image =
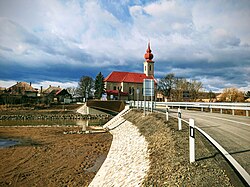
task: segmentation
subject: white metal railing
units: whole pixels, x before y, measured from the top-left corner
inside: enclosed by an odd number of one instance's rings
[[[243,178],[244,182],[248,184],[249,187],[250,185],[250,176],[246,171],[230,154],[217,142],[209,135],[204,131],[195,125],[194,121],[195,120],[190,118],[189,121],[187,121],[181,118],[181,110],[182,109],[178,108],[177,117],[171,115],[171,117],[177,118],[178,120],[178,130],[182,130],[182,121],[188,124],[189,126],[189,157],[190,163],[195,162],[195,129],[199,131],[208,141],[212,143],[214,147],[216,147],[227,160],[235,169],[242,178]],[[169,118],[169,113],[170,111],[168,106],[166,106],[166,119],[168,122]]]
[[[196,126],[195,127],[195,123],[194,119],[184,120],[181,116],[181,111],[180,107],[197,107],[201,108],[203,107],[218,108],[238,110],[246,110],[247,112],[246,113],[248,117],[248,112],[250,109],[250,104],[246,103],[210,103],[182,102],[157,102],[145,101],[147,102],[141,101],[130,101],[129,103],[130,107],[137,108],[148,108],[147,110],[152,112],[156,107],[157,106],[161,106],[165,108],[166,110],[166,118],[167,122],[169,120],[169,116],[170,110],[169,106],[175,106],[179,107],[177,111],[177,117],[172,115],[170,116],[178,119],[178,130],[182,130],[182,122],[184,122],[189,125],[189,157],[190,163],[195,162],[195,130],[198,130],[206,139],[212,143],[214,147],[216,147],[227,160],[234,168],[249,187],[250,185],[250,176],[245,170],[218,142],[217,143],[214,139],[201,129]],[[150,110],[150,107],[152,107],[152,110]]]
[[[226,109],[232,110],[232,115],[234,115],[236,109],[237,110],[242,110],[246,111],[246,116],[249,116],[250,107],[250,103],[213,103],[195,102],[156,102],[156,106],[163,107],[164,107],[167,105],[172,107],[187,108],[185,109],[192,108],[200,108],[202,112],[205,108],[206,108],[210,110],[211,113],[213,110],[214,109],[220,109],[220,113],[224,112],[221,110]]]

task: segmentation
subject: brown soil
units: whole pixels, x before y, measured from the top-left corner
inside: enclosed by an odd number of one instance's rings
[[[81,135],[77,134],[70,134],[64,135],[63,132],[73,130],[80,130],[79,128],[67,127],[0,127],[0,138],[7,138],[16,139],[21,141],[21,145],[17,145],[9,148],[0,148],[0,186],[87,186],[91,182],[102,163],[106,157],[112,141],[112,135],[108,133],[94,134],[85,134]]]
[[[25,114],[26,115],[47,114],[68,114],[75,113],[78,108],[82,106],[83,105],[73,104],[70,104],[66,105],[53,105],[48,107],[42,108],[28,107],[24,107],[21,105],[10,106],[8,107],[4,105],[0,105],[0,115],[21,115]]]
[[[148,116],[142,117],[142,111],[134,110],[126,115],[125,118],[137,126],[142,134],[146,139],[149,144],[149,150],[150,168],[143,184],[145,186],[244,186],[233,172],[229,173],[232,170],[227,166],[223,165],[225,162],[222,157],[214,147],[201,135],[196,132],[195,147],[196,145],[196,162],[189,164],[189,131],[187,125],[183,124],[181,132],[177,130],[177,120],[170,118],[170,121],[166,122],[164,114],[157,113],[149,114]]]

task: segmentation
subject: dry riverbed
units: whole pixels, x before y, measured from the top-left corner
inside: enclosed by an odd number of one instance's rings
[[[62,132],[81,129],[73,127],[0,127],[0,138],[7,138],[21,141],[22,144],[7,148],[0,148],[0,186],[87,186],[91,182],[99,168],[105,159],[112,141],[112,135],[108,133],[94,134],[85,134],[81,135],[77,134],[70,134],[64,135]]]

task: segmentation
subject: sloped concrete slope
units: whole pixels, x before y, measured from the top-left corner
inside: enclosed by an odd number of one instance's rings
[[[143,136],[139,133],[138,128],[128,121],[127,121],[120,116],[121,120],[114,120],[114,123],[110,123],[109,125],[112,126],[110,132],[113,136],[113,140],[108,155],[106,159],[93,180],[89,186],[92,187],[105,187],[115,186],[119,187],[124,186],[141,186],[142,183],[148,169],[149,169],[148,149],[148,144]],[[123,121],[121,124],[122,119]]]

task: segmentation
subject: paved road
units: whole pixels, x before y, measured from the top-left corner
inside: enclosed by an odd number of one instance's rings
[[[212,137],[237,160],[246,171],[250,174],[250,117],[239,116],[235,116],[223,114],[199,112],[194,111],[182,110],[182,117],[188,121],[188,118],[193,118],[195,121],[195,125],[199,127]],[[171,114],[176,116],[178,114]]]

